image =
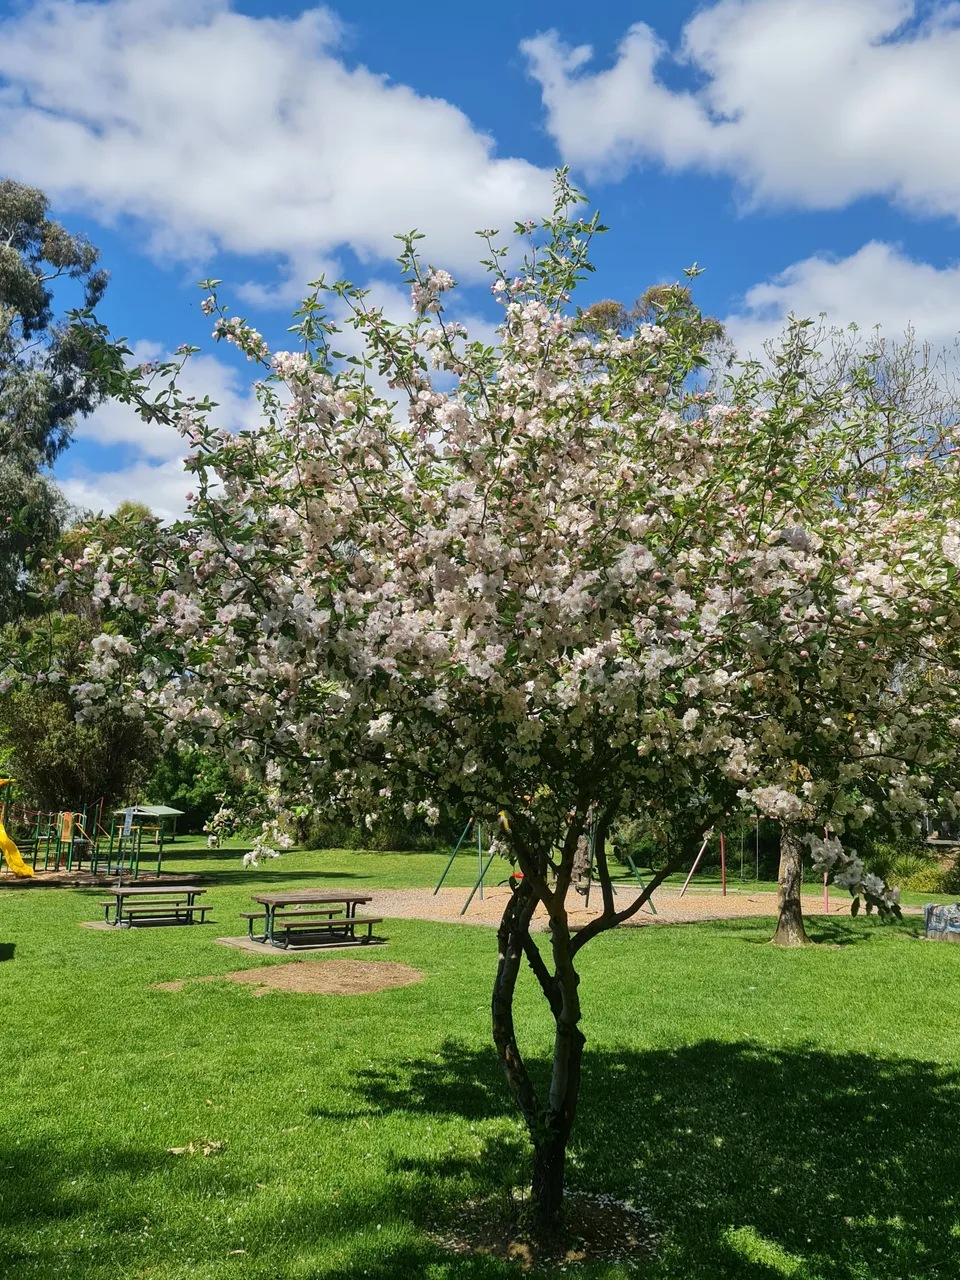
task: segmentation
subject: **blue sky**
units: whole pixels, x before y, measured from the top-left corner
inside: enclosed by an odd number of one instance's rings
[[[476,229],[544,212],[554,167],[566,161],[609,225],[581,302],[610,295],[630,301],[651,282],[677,279],[694,259],[708,269],[697,283],[700,305],[724,318],[744,351],[776,332],[790,311],[899,332],[909,323],[935,344],[950,344],[960,328],[960,147],[960,5],[944,0],[680,0],[652,3],[451,6],[431,1],[316,7],[245,0],[0,0],[0,173],[44,187],[58,216],[98,244],[112,279],[101,317],[148,357],[189,341],[205,348],[190,374],[198,391],[210,391],[229,426],[250,422],[249,368],[212,344],[195,283],[208,274],[224,279],[224,294],[276,344],[303,283],[323,270],[370,284],[376,297],[402,315],[407,305],[396,287],[392,235],[416,225],[427,232],[426,255],[464,281],[463,313],[487,322],[495,316],[476,272]],[[57,473],[72,500],[107,510],[123,497],[137,496],[168,516],[179,511],[184,489],[177,438],[110,405],[82,423]]]

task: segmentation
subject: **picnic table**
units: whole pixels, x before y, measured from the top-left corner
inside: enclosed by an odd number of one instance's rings
[[[98,904],[104,907],[106,923],[119,927],[130,927],[136,921],[144,923],[158,922],[186,924],[195,923],[198,918],[203,924],[205,913],[211,909],[209,905],[197,905],[196,898],[207,890],[192,885],[170,886],[119,886],[109,891],[113,897]]]
[[[372,925],[382,922],[382,918],[357,915],[357,907],[371,901],[371,895],[357,892],[290,891],[257,895],[251,900],[264,908],[259,912],[240,913],[248,922],[248,934],[251,940],[287,949],[294,935],[314,935],[325,940],[339,937],[345,940],[368,942],[372,939]],[[356,933],[357,925],[367,926],[367,937],[358,939]],[[258,937],[254,932],[254,922],[263,920],[263,935]]]

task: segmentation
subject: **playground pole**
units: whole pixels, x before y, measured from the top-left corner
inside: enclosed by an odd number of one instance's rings
[[[161,866],[163,850],[164,828],[162,817],[160,820],[160,828],[158,834],[158,848],[156,873],[159,879],[161,873]]]
[[[589,838],[589,846],[590,854],[587,871],[587,886],[585,896],[584,910],[589,910],[589,901],[592,884],[592,876],[595,854],[595,828],[592,828]]]
[[[482,825],[478,823],[477,828],[477,844],[479,883],[479,896],[481,901],[483,901],[483,877],[484,873],[483,864],[482,837]]]
[[[706,837],[696,857],[686,880],[681,890],[679,897],[682,897],[686,891],[704,853],[707,847],[709,837]]]
[[[433,897],[437,894],[445,879],[461,846],[473,823],[473,817],[468,821],[452,853],[437,885],[433,892]]]
[[[720,838],[721,872],[722,896],[726,897],[726,873],[725,850],[725,836],[721,831]]]
[[[645,891],[646,887],[644,882],[631,856],[627,855],[627,861],[634,875],[640,886],[642,891]],[[646,904],[651,910],[654,915],[658,914],[651,895]]]
[[[467,898],[460,912],[461,917],[465,913],[479,888],[481,900],[483,896],[483,880],[496,854],[495,847],[491,852],[485,865],[481,865],[477,881]],[[482,837],[480,833],[480,827],[478,823],[478,849],[482,855]]]

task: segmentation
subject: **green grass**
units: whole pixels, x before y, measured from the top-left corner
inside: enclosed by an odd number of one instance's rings
[[[305,872],[340,886],[389,888],[436,887],[449,860],[449,852],[425,853],[386,853],[345,850],[293,851],[277,859],[264,859],[257,870],[242,868],[241,853],[251,848],[250,841],[230,840],[223,849],[210,850],[195,843],[177,842],[164,848],[163,871],[174,873],[198,872],[216,875],[220,881],[239,886],[249,884],[252,878],[265,876],[278,885],[287,879],[297,884],[302,883]],[[479,876],[476,849],[457,855],[444,882],[449,887],[472,887]],[[490,885],[507,880],[511,871],[510,863],[496,857],[483,882]],[[146,868],[153,867],[149,856],[143,855],[140,863]]]
[[[457,1203],[526,1177],[526,1144],[505,1097],[489,1041],[489,987],[495,961],[495,933],[484,927],[389,921],[390,946],[357,956],[408,962],[425,971],[422,984],[363,997],[257,996],[246,986],[214,981],[171,993],[149,990],[150,983],[274,963],[214,945],[257,889],[317,882],[355,886],[431,883],[443,856],[301,853],[244,873],[231,856],[214,859],[216,925],[103,933],[75,927],[98,916],[98,891],[23,890],[0,895],[0,1056],[0,1277],[328,1280],[341,1276],[478,1280],[514,1274],[499,1261],[449,1256],[429,1241],[424,1226],[454,1213]],[[793,953],[767,948],[770,920],[617,933],[584,951],[582,990],[589,1049],[569,1178],[578,1186],[631,1198],[649,1208],[665,1233],[661,1255],[644,1273],[648,1280],[933,1280],[960,1275],[960,1077],[960,947],[919,942],[914,919],[901,928],[835,918],[809,927],[830,946]],[[519,997],[524,1046],[542,1072],[551,1028],[526,976]],[[166,1150],[206,1139],[226,1143],[218,1155],[175,1156]],[[617,1267],[594,1267],[586,1276],[613,1278]]]

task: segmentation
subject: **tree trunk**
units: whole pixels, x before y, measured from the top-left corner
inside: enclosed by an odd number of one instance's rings
[[[562,906],[551,924],[556,974],[551,974],[528,932],[537,897],[526,879],[513,893],[505,910],[498,933],[499,961],[492,1001],[493,1036],[508,1088],[527,1125],[533,1149],[533,1168],[529,1225],[536,1237],[549,1240],[562,1226],[566,1150],[576,1112],[585,1039],[578,1025],[580,1018],[578,991],[579,979],[569,954],[570,936]],[[555,1016],[556,1030],[549,1094],[546,1104],[538,1097],[517,1045],[513,1014],[515,984],[525,955]]]
[[[779,916],[777,928],[772,941],[775,945],[793,947],[807,945],[809,941],[804,928],[801,897],[801,852],[799,840],[794,832],[784,826],[781,837],[781,853],[779,869]]]
[[[558,1230],[562,1221],[566,1151],[566,1139],[552,1133],[546,1139],[534,1145],[533,1171],[531,1194],[531,1230],[541,1239],[548,1238]]]

